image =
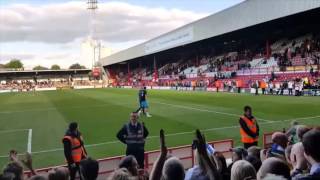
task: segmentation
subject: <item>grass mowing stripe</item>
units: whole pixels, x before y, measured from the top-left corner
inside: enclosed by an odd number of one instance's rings
[[[1,129],[0,134],[3,133],[12,133],[22,131],[27,131],[30,129],[13,129],[11,130],[2,130]]]
[[[236,117],[240,117],[241,115],[230,113],[223,112],[210,110],[206,109],[201,109],[187,106],[181,105],[172,104],[168,103],[160,102],[153,102],[153,103],[165,105],[174,107],[179,108],[191,110],[193,110],[205,112],[209,112],[219,114],[230,116]],[[259,118],[256,119],[266,122],[273,122],[275,121]]]
[[[24,110],[14,111],[16,110],[10,111],[3,111],[1,112],[0,110],[0,114],[7,114],[18,113],[31,112],[48,111],[53,111],[57,110],[56,107],[50,107],[48,108],[37,108]],[[72,107],[64,108],[65,110],[70,109],[75,109],[92,108],[108,106],[112,106],[112,105],[104,103],[104,104],[95,105],[89,106],[76,106]],[[120,103],[116,105],[128,104],[129,103]],[[27,130],[29,129],[24,129]]]
[[[280,121],[273,121],[259,123],[262,125],[271,124],[273,124],[287,122],[295,120],[309,120],[313,119],[320,118],[320,115],[316,116],[306,117],[304,117],[292,119],[288,119]],[[219,130],[231,129],[235,128],[239,128],[238,124],[234,126],[230,126],[214,128],[204,129],[200,130],[204,132]],[[90,144],[85,146],[86,148],[90,147],[94,147],[99,146],[111,144],[120,143],[119,141],[110,141],[106,142],[98,143],[94,144]],[[51,152],[61,151],[64,149],[62,148],[55,148],[57,149],[45,150],[33,152],[31,153],[34,154],[48,153]],[[187,131],[185,132],[174,133],[170,134],[166,134],[167,137],[180,135],[191,134],[195,132],[196,131]],[[150,136],[146,139],[150,139],[159,138],[159,136]],[[5,158],[8,156],[6,155],[2,155],[4,156],[0,156],[0,158]],[[20,155],[22,155],[21,153]]]

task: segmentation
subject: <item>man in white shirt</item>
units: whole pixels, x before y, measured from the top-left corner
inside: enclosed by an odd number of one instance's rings
[[[293,81],[290,80],[288,83],[288,85],[289,95],[293,95]]]

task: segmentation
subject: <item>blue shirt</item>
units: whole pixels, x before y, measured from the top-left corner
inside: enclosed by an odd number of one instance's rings
[[[146,101],[146,97],[147,91],[145,90],[140,90],[139,93],[139,101],[141,102],[142,101]]]
[[[318,174],[320,174],[320,163],[318,163],[313,165],[312,166],[310,172],[311,175]]]

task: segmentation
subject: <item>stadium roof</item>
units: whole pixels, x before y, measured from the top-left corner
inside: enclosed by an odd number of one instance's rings
[[[219,12],[194,22],[183,26],[146,42],[111,55],[100,60],[103,66],[114,64],[140,57],[156,53],[176,47],[181,46],[206,39],[255,25],[306,11],[320,7],[320,0],[247,0],[243,2]]]

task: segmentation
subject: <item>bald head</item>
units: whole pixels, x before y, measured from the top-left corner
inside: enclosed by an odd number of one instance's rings
[[[287,164],[283,161],[277,158],[272,157],[270,158],[269,158],[264,161],[263,161],[262,165],[259,170],[257,175],[257,179],[260,180],[261,180],[267,176],[267,174],[271,174],[283,176],[284,177],[290,179],[290,170]]]
[[[300,142],[301,142],[304,134],[310,130],[310,128],[305,125],[299,125],[296,130],[296,133]]]
[[[59,167],[57,168],[56,168],[51,171],[49,171],[48,178],[50,180],[68,180],[69,178],[69,170],[67,168],[63,167]]]
[[[183,180],[185,176],[184,168],[181,162],[178,158],[174,157],[170,157],[164,164],[162,174],[163,174],[163,178],[166,180]]]
[[[290,158],[292,165],[295,169],[299,169],[303,170],[307,168],[307,161],[304,156],[304,148],[302,143],[300,142],[301,143],[294,144],[291,151]]]
[[[288,143],[288,139],[286,135],[284,133],[280,132],[276,132],[272,134],[272,142],[279,145],[283,148],[285,149],[286,148]]]

